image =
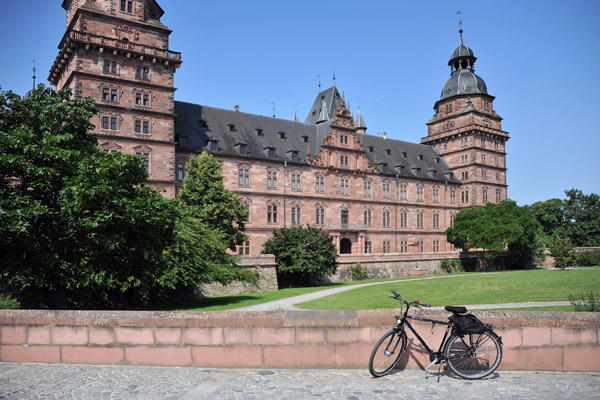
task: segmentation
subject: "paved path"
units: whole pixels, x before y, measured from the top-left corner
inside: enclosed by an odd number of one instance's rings
[[[600,392],[600,373],[512,372],[501,371],[486,379],[477,381],[461,380],[443,372],[438,382],[437,374],[414,370],[403,371],[375,380],[366,370],[230,370],[218,369],[72,365],[56,364],[26,364],[0,363],[0,399],[211,399],[379,399],[538,399],[597,399]]]
[[[260,304],[235,309],[238,311],[277,311],[300,310],[293,305],[304,302],[363,287],[398,282],[438,279],[447,279],[460,278],[471,275],[447,275],[443,276],[438,276],[408,279],[402,279],[391,281],[365,283],[328,289]],[[515,303],[493,304],[488,304],[466,305],[467,309],[483,309],[506,308],[531,307],[571,305],[568,301],[554,301],[550,302],[531,302]],[[486,276],[500,273],[502,272],[490,272]],[[432,307],[432,309],[442,309],[445,307]]]

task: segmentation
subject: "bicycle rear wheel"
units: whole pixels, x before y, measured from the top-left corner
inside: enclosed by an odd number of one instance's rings
[[[402,330],[399,334],[393,330],[389,330],[376,344],[371,354],[369,361],[369,372],[375,377],[381,377],[389,374],[398,363],[405,350],[407,342],[406,333]]]
[[[467,379],[480,379],[489,375],[497,369],[502,359],[502,347],[500,342],[495,334],[489,332],[485,332],[481,334],[474,334],[459,336],[453,334],[448,341],[445,350],[445,356],[448,364],[452,371],[461,377]]]

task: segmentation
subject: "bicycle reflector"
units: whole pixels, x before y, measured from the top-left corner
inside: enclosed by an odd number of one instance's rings
[[[417,303],[420,301],[417,299],[415,299],[414,302]]]

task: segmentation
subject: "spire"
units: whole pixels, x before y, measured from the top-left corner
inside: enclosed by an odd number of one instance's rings
[[[295,112],[294,120],[295,122],[299,122],[297,115],[297,109]]]
[[[355,122],[355,128],[364,130],[363,131],[363,132],[366,131],[367,127],[366,127],[359,105],[358,109]]]
[[[463,40],[462,35],[463,31],[462,26],[462,15],[460,10],[455,13],[458,15],[459,15],[459,26],[460,42],[461,47],[463,44]]]
[[[327,107],[325,103],[325,101],[322,102],[321,110],[316,124],[327,121],[330,119],[327,111]]]

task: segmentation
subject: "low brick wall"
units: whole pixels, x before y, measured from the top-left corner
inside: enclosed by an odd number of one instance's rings
[[[393,325],[395,310],[349,311],[228,312],[159,312],[0,310],[0,362],[19,362],[111,364],[237,368],[366,368],[374,343]],[[600,344],[598,340],[600,317],[597,313],[572,313],[483,311],[476,313],[481,319],[495,326],[504,343],[504,357],[500,368],[506,370],[586,371],[600,371]],[[406,368],[422,368],[428,364],[428,357],[413,336],[409,333],[409,350],[401,362]],[[427,342],[436,348],[444,332],[444,327],[420,324],[417,328]],[[419,315],[446,320],[446,311],[416,311]]]

